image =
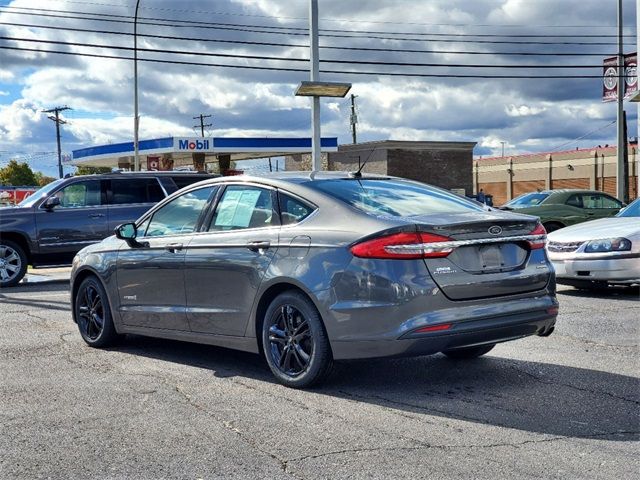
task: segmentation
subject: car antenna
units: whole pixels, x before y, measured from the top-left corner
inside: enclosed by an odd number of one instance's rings
[[[361,164],[356,172],[350,172],[349,175],[353,178],[354,178],[358,179],[362,177],[362,171],[367,163],[369,159],[376,149],[377,145],[371,150],[371,151],[363,163]]]

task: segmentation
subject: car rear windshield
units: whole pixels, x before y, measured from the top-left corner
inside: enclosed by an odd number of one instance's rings
[[[362,211],[376,215],[401,217],[427,215],[437,213],[463,213],[471,211],[483,211],[483,206],[447,191],[416,182],[393,179],[337,179],[335,180],[321,180],[310,182],[309,186],[341,200]]]
[[[529,193],[520,196],[506,203],[505,205],[514,208],[524,208],[536,206],[540,204],[547,198],[548,198],[549,194],[545,193]]]

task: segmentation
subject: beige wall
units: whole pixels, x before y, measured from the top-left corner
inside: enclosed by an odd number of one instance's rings
[[[527,155],[512,157],[478,159],[474,160],[474,188],[476,192],[480,189],[494,196],[494,204],[499,205],[523,193],[540,189],[563,188],[580,188],[600,190],[616,196],[616,148],[609,147],[600,149],[571,151],[552,154]],[[637,146],[629,146],[629,194],[631,200],[637,197]]]

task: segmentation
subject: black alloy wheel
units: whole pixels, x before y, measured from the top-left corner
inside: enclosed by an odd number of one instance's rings
[[[287,386],[300,388],[309,386],[320,382],[329,372],[332,365],[332,357],[327,336],[316,308],[310,300],[301,293],[292,291],[278,295],[270,305],[264,318],[262,333],[264,353],[268,364],[273,373],[280,382]]]
[[[23,248],[12,240],[0,240],[0,287],[7,287],[14,286],[20,282],[26,273],[27,267],[27,258]]]
[[[75,311],[76,319],[80,333],[84,341],[89,345],[95,347],[105,347],[110,345],[115,341],[118,336],[112,321],[110,308],[105,290],[99,281],[94,277],[88,277],[83,281],[78,289],[75,299]]]

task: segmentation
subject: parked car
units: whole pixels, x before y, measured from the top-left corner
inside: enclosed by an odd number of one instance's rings
[[[561,190],[549,190],[524,194],[504,204],[501,208],[507,210],[516,210],[520,213],[532,215],[539,217],[548,233],[567,226],[599,218],[614,216],[624,205],[621,201],[605,193],[597,191],[563,189]]]
[[[74,260],[71,277],[73,317],[85,342],[94,347],[107,347],[121,334],[129,333],[211,344],[263,354],[277,380],[290,387],[304,387],[323,380],[334,360],[394,356],[413,356],[443,352],[452,358],[473,358],[489,352],[497,343],[532,335],[548,336],[554,329],[558,308],[553,271],[544,251],[545,231],[535,217],[494,210],[447,191],[416,182],[396,178],[335,172],[285,172],[266,177],[225,177],[198,183],[169,197],[133,223],[126,223],[116,228],[116,235],[80,251]]]
[[[23,278],[29,264],[35,267],[70,265],[75,254],[86,245],[98,242],[111,234],[116,225],[134,220],[156,203],[182,187],[212,176],[193,172],[141,172],[137,173],[119,173],[70,177],[54,181],[34,193],[14,207],[0,208],[0,287],[14,286]]]
[[[596,220],[565,228],[549,235],[549,241],[547,247],[548,255],[555,269],[558,282],[581,288],[598,288],[605,287],[609,284],[640,284],[640,199],[637,199],[612,218]]]

